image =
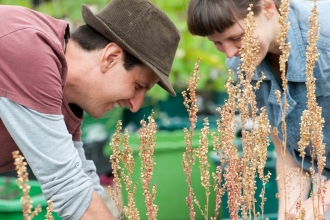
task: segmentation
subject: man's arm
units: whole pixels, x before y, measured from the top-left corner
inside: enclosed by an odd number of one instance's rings
[[[100,181],[99,177],[96,172],[96,167],[93,161],[91,160],[87,160],[85,154],[85,152],[83,146],[83,142],[74,141],[73,143],[75,148],[77,149],[79,156],[82,162],[82,167],[85,173],[89,176],[93,183],[93,189],[101,196],[104,190],[102,186],[100,185]]]
[[[111,213],[105,204],[100,196],[94,191],[92,196],[92,200],[89,207],[88,208],[81,218],[81,220],[92,220],[90,219],[97,220],[116,220],[116,219]]]
[[[54,204],[55,210],[63,219],[77,219],[84,218],[93,212],[93,219],[103,219],[106,217],[109,219],[114,219],[110,212],[102,200],[93,189],[93,184],[91,179],[83,170],[84,165],[79,156],[78,150],[74,147],[71,136],[68,132],[62,115],[54,115],[42,114],[19,105],[5,98],[0,97],[0,116],[8,131],[21,150],[35,175],[41,184],[42,189],[46,199],[52,200]]]

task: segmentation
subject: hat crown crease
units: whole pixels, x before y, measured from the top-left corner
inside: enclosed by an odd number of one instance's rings
[[[139,55],[143,57],[144,60],[151,64],[157,69],[167,76],[169,76],[170,70],[171,69],[166,68],[167,64],[166,62],[164,63],[163,59],[160,58],[158,54],[156,54],[138,41],[130,36],[129,33],[131,33],[142,18],[151,6],[150,4],[148,7],[144,8],[143,13],[141,12],[139,17],[137,18],[136,18],[133,26],[126,31],[128,32],[123,32],[120,28],[115,26],[110,22],[98,14],[96,16],[105,23],[105,24],[114,29],[117,34],[120,38],[124,37],[126,38],[125,40],[121,39],[124,42],[126,42],[126,39],[136,43],[133,43],[137,45],[140,47],[144,48],[144,49],[147,53],[152,55],[155,60],[151,59],[143,54],[146,54],[144,53],[140,53]],[[113,38],[109,40],[113,41]]]

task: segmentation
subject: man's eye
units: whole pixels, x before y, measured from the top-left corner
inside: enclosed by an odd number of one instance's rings
[[[142,86],[140,84],[136,83],[135,85],[135,89],[137,89],[137,90],[142,88]]]
[[[214,41],[214,44],[217,45],[221,45],[221,42],[219,41]]]

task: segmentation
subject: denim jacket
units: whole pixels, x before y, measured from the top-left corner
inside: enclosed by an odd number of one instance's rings
[[[287,40],[291,45],[290,53],[288,63],[287,76],[288,84],[286,98],[289,106],[286,112],[287,134],[287,150],[293,156],[297,163],[301,166],[303,159],[299,156],[298,145],[300,138],[300,127],[302,112],[307,109],[306,68],[306,48],[308,44],[308,37],[309,23],[308,18],[311,13],[313,5],[313,1],[290,0],[290,6],[289,17],[290,27]],[[322,107],[322,116],[325,121],[323,129],[323,133],[324,137],[323,141],[326,145],[325,154],[327,160],[325,168],[322,174],[329,177],[330,175],[330,21],[330,1],[319,1],[317,4],[317,9],[319,13],[320,33],[317,46],[318,48],[319,56],[314,69],[314,76],[316,79],[316,99],[319,106]],[[279,131],[279,137],[282,141],[283,135],[281,130],[282,120],[282,112],[279,104],[276,99],[275,90],[282,91],[280,86],[267,63],[264,59],[257,68],[255,72],[252,84],[255,84],[261,76],[262,70],[266,77],[262,82],[260,88],[256,92],[256,98],[258,110],[265,105],[269,121],[272,127],[277,127]],[[227,59],[227,66],[235,72],[240,61],[236,56],[235,58]],[[303,166],[307,171],[312,166],[310,153],[310,149],[306,147],[306,154]],[[283,102],[283,93],[282,95],[282,104]],[[315,167],[316,172],[318,167]]]

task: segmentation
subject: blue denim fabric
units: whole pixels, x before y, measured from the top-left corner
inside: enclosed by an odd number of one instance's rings
[[[287,74],[288,85],[286,97],[289,106],[286,113],[287,133],[287,149],[300,166],[302,162],[298,149],[298,143],[300,139],[300,125],[302,113],[306,108],[307,98],[306,96],[307,92],[305,83],[306,81],[306,51],[308,36],[309,24],[308,19],[313,3],[299,0],[290,0],[290,11],[289,15],[290,27],[288,34],[288,41],[291,45]],[[316,98],[318,105],[322,107],[322,115],[325,121],[323,130],[324,142],[326,145],[325,154],[327,159],[325,168],[322,174],[329,177],[330,175],[330,1],[318,1],[319,21],[321,25],[320,30],[320,34],[317,47],[318,47],[319,56],[314,69],[314,76],[316,79]],[[256,91],[257,108],[266,107],[268,118],[272,127],[276,126],[279,131],[279,137],[282,141],[283,136],[281,131],[282,117],[282,112],[276,99],[275,92],[277,90],[282,91],[280,87],[265,60],[263,60],[257,68],[252,83],[255,84],[261,76],[262,70],[266,77],[261,84],[260,89]],[[237,58],[232,58],[227,60],[227,66],[235,72],[239,63],[242,62]],[[307,148],[303,166],[307,171],[312,166],[309,147]],[[282,95],[282,103],[283,101],[283,93]]]

